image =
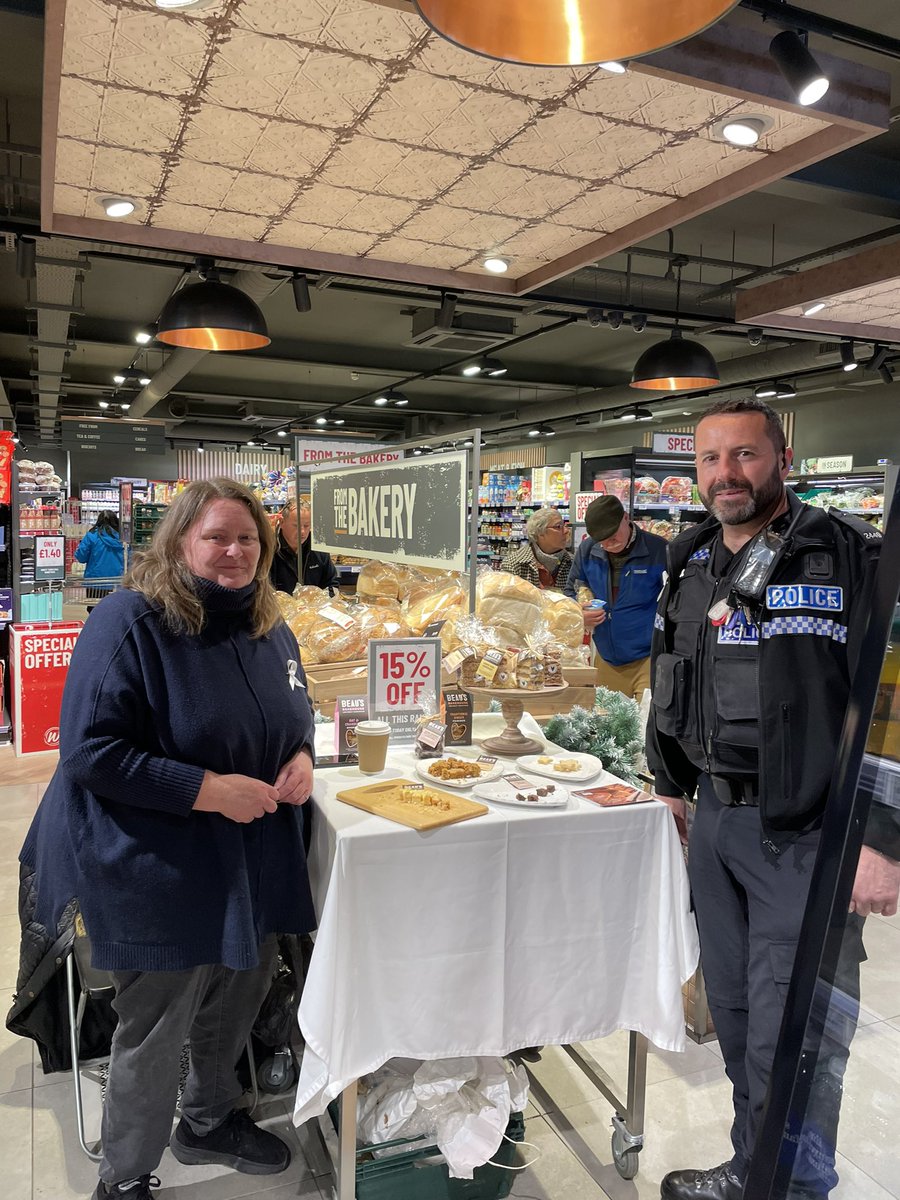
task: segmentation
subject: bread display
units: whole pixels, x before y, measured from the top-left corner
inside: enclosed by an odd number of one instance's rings
[[[542,619],[543,611],[541,591],[519,576],[500,571],[487,571],[479,578],[477,593],[477,613],[483,622],[495,631],[502,645],[522,646],[526,637],[533,633]]]
[[[455,581],[451,581],[418,600],[413,603],[404,602],[401,609],[403,617],[415,636],[421,636],[427,626],[435,621],[447,619],[451,613],[457,613],[465,606],[466,596],[461,584]]]
[[[319,617],[307,634],[301,653],[304,663],[329,663],[342,662],[365,657],[369,636],[354,620],[347,629],[328,619]]]
[[[314,585],[304,585],[298,584],[294,589],[291,598],[303,606],[319,609],[331,601],[327,590]]]

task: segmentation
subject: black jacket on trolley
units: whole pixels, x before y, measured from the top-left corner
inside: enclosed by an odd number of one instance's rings
[[[759,738],[757,783],[764,834],[776,845],[819,824],[827,798],[881,542],[880,534],[860,519],[832,509],[828,511],[805,506],[788,489],[789,517],[795,519],[788,547],[766,589],[766,601],[759,615],[756,682]],[[679,583],[707,559],[722,526],[713,517],[675,539],[669,546],[667,581],[661,595],[652,643],[653,699],[647,733],[647,758],[661,795],[694,794],[702,769],[697,760],[711,749],[707,730],[699,730],[699,706],[695,692],[697,656],[685,653],[684,626],[676,647],[676,626],[681,622],[697,626],[708,621],[708,612],[686,612],[679,604]],[[705,769],[717,775],[715,761]]]
[[[329,553],[309,550],[307,542],[302,554],[303,568],[303,584],[328,589],[332,594],[339,584],[338,573]],[[288,546],[279,530],[276,536],[276,549],[270,570],[270,577],[273,587],[277,590],[292,594],[298,583],[297,558],[295,551]]]

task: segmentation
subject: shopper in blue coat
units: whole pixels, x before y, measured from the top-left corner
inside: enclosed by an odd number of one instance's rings
[[[243,1092],[233,1070],[272,978],[277,935],[308,933],[315,921],[305,859],[302,808],[313,786],[313,716],[295,639],[281,617],[268,577],[275,540],[261,502],[239,483],[218,479],[193,482],[178,495],[124,583],[86,623],[72,654],[61,710],[59,763],[21,851],[23,933],[59,936],[77,905],[92,944],[92,966],[112,973],[118,1024],[113,1038],[102,1130],[103,1159],[94,1200],[151,1200],[152,1175],[168,1142],[180,1163],[225,1165],[250,1174],[278,1173],[289,1165],[290,1150],[277,1136],[256,1126],[238,1102]],[[172,1133],[184,1041],[190,1041],[191,1067],[181,1104],[181,1121]]]
[[[82,539],[75,551],[74,557],[77,562],[85,564],[84,579],[115,580],[121,578],[124,572],[125,555],[124,548],[119,536],[119,524],[117,515],[108,509],[100,512],[94,525]],[[88,598],[96,601],[114,589],[112,582],[88,587]]]
[[[612,495],[603,495],[591,502],[584,515],[588,535],[579,547],[563,592],[582,603],[586,630],[590,631],[597,655],[598,681],[602,686],[623,692],[640,702],[646,689],[650,688],[650,649],[658,598],[662,589],[666,563],[667,543],[663,538],[640,529],[628,517],[620,501]],[[592,606],[593,601],[603,601],[602,605]]]

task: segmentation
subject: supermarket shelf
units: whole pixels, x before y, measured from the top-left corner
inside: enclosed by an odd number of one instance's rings
[[[686,512],[707,512],[706,508],[702,505],[689,504],[672,501],[662,501],[650,503],[646,502],[634,503],[634,510],[666,509],[669,510],[675,509]]]

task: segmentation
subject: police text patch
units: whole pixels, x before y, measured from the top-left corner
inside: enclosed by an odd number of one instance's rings
[[[766,590],[766,605],[771,610],[811,609],[816,611],[837,612],[843,610],[843,587],[838,587],[801,584],[800,585],[768,586]]]

